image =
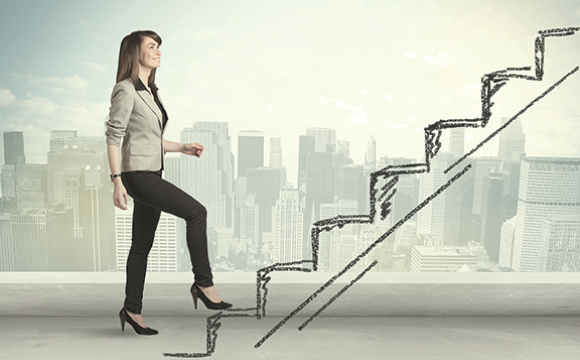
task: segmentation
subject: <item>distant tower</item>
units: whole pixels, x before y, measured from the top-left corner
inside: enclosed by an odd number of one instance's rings
[[[300,208],[298,198],[298,191],[290,187],[280,190],[280,197],[271,211],[274,255],[273,253],[273,262],[284,262],[301,260],[303,255],[303,214]]]
[[[270,167],[281,167],[282,165],[282,155],[281,138],[270,138]]]
[[[336,130],[328,128],[306,128],[306,136],[313,136],[315,139],[315,152],[332,152],[336,151]]]
[[[311,152],[315,152],[315,137],[313,136],[301,135],[299,138],[299,153],[298,172],[297,187],[300,192],[301,186],[306,183],[306,173],[307,155]]]
[[[520,118],[517,118],[500,133],[498,155],[500,159],[507,161],[514,161],[519,162],[521,155],[525,154],[525,136]],[[501,125],[504,125],[510,118],[505,117],[501,117]]]
[[[280,193],[280,191],[286,182],[286,170],[284,167],[278,168],[261,167],[257,169],[248,169],[247,174],[247,193],[255,193],[255,201],[259,209],[258,232],[258,254],[261,250],[261,245],[262,233],[271,231],[272,219],[271,220],[272,213],[271,209],[275,205]]]
[[[208,228],[220,229],[226,227],[227,198],[223,191],[223,185],[225,181],[223,177],[227,175],[220,168],[220,156],[218,136],[216,133],[210,130],[197,130],[194,128],[184,128],[181,133],[181,142],[185,143],[198,142],[204,146],[204,150],[203,155],[199,158],[192,156],[181,154],[180,184],[182,189],[197,200],[207,208],[207,224]]]
[[[338,140],[337,143],[337,152],[342,155],[343,155],[348,158],[350,157],[350,146],[348,141],[344,140]]]
[[[464,149],[465,127],[459,127],[457,128],[451,128],[450,135],[449,152],[456,158],[462,157],[464,153]]]
[[[17,165],[25,163],[24,144],[23,137],[23,132],[14,131],[14,132],[3,132],[4,150],[4,165]]]
[[[365,168],[366,168],[371,171],[375,171],[376,169],[376,142],[375,138],[371,134],[371,136],[367,142],[367,149],[365,155]]]
[[[51,133],[50,142],[50,146],[49,151],[53,152],[65,150],[66,140],[64,139],[71,138],[77,138],[78,136],[76,130],[52,130]]]
[[[494,157],[477,157],[473,159],[475,164],[474,169],[470,170],[474,172],[475,180],[474,186],[473,207],[473,214],[477,215],[481,214],[482,200],[482,196],[484,177],[488,175],[491,172],[499,172],[501,165],[501,159]]]
[[[238,177],[246,176],[247,170],[250,169],[255,169],[264,166],[264,132],[260,131],[254,131],[251,130],[247,131],[238,131]]]
[[[484,178],[482,195],[481,218],[481,229],[480,242],[485,248],[490,259],[496,263],[499,261],[499,251],[501,227],[505,220],[504,212],[501,211],[501,204],[503,196],[503,184],[502,174],[497,172],[492,172]]]

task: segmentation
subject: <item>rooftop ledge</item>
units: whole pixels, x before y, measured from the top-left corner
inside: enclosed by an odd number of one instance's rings
[[[464,272],[458,273],[452,272],[419,273],[403,272],[369,272],[356,282],[362,284],[456,284],[580,284],[580,273],[561,273],[529,272],[525,273],[509,272]],[[0,284],[47,283],[69,284],[82,283],[100,283],[104,284],[125,282],[125,272],[0,272]],[[336,275],[336,272],[296,272],[276,271],[269,274],[272,279],[270,283],[291,284],[303,284],[324,283]],[[149,272],[146,279],[147,283],[170,284],[191,283],[194,278],[191,272],[169,272],[165,273]],[[214,282],[224,284],[243,284],[256,283],[256,272],[214,272]],[[360,273],[359,271],[350,271],[337,279],[334,283],[348,283]]]

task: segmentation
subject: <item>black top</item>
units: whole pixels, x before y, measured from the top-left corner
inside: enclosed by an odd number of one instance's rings
[[[162,114],[162,127],[164,128],[167,121],[167,115],[164,108],[161,104],[159,100],[157,95],[157,91],[158,89],[154,83],[150,83],[149,86],[151,88],[151,92],[153,93],[154,100],[160,110],[161,110]],[[149,94],[149,91],[145,85],[143,83],[139,77],[137,84],[135,84],[135,89],[138,90],[146,90]]]

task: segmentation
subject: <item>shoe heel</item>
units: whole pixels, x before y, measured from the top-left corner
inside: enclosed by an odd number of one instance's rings
[[[125,314],[121,313],[119,315],[121,324],[122,332],[124,332],[124,330],[126,319],[123,315]]]
[[[197,294],[197,290],[193,284],[190,290],[193,299],[194,305],[194,309],[197,309],[197,301],[198,297]]]

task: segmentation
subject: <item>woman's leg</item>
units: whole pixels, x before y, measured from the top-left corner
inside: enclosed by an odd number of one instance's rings
[[[134,206],[132,228],[132,243],[126,265],[126,290],[125,309],[134,314],[141,314],[143,293],[147,267],[148,255],[153,244],[155,233],[160,216],[160,211],[144,204],[134,199]]]
[[[207,213],[205,207],[185,192],[161,178],[161,173],[144,172],[134,176],[132,172],[122,178],[124,183],[126,177],[129,181],[125,186],[129,194],[134,200],[161,211],[172,214],[185,220],[187,226],[186,237],[196,283],[202,287],[209,287],[213,286],[211,270],[208,257],[206,227],[207,229]]]

